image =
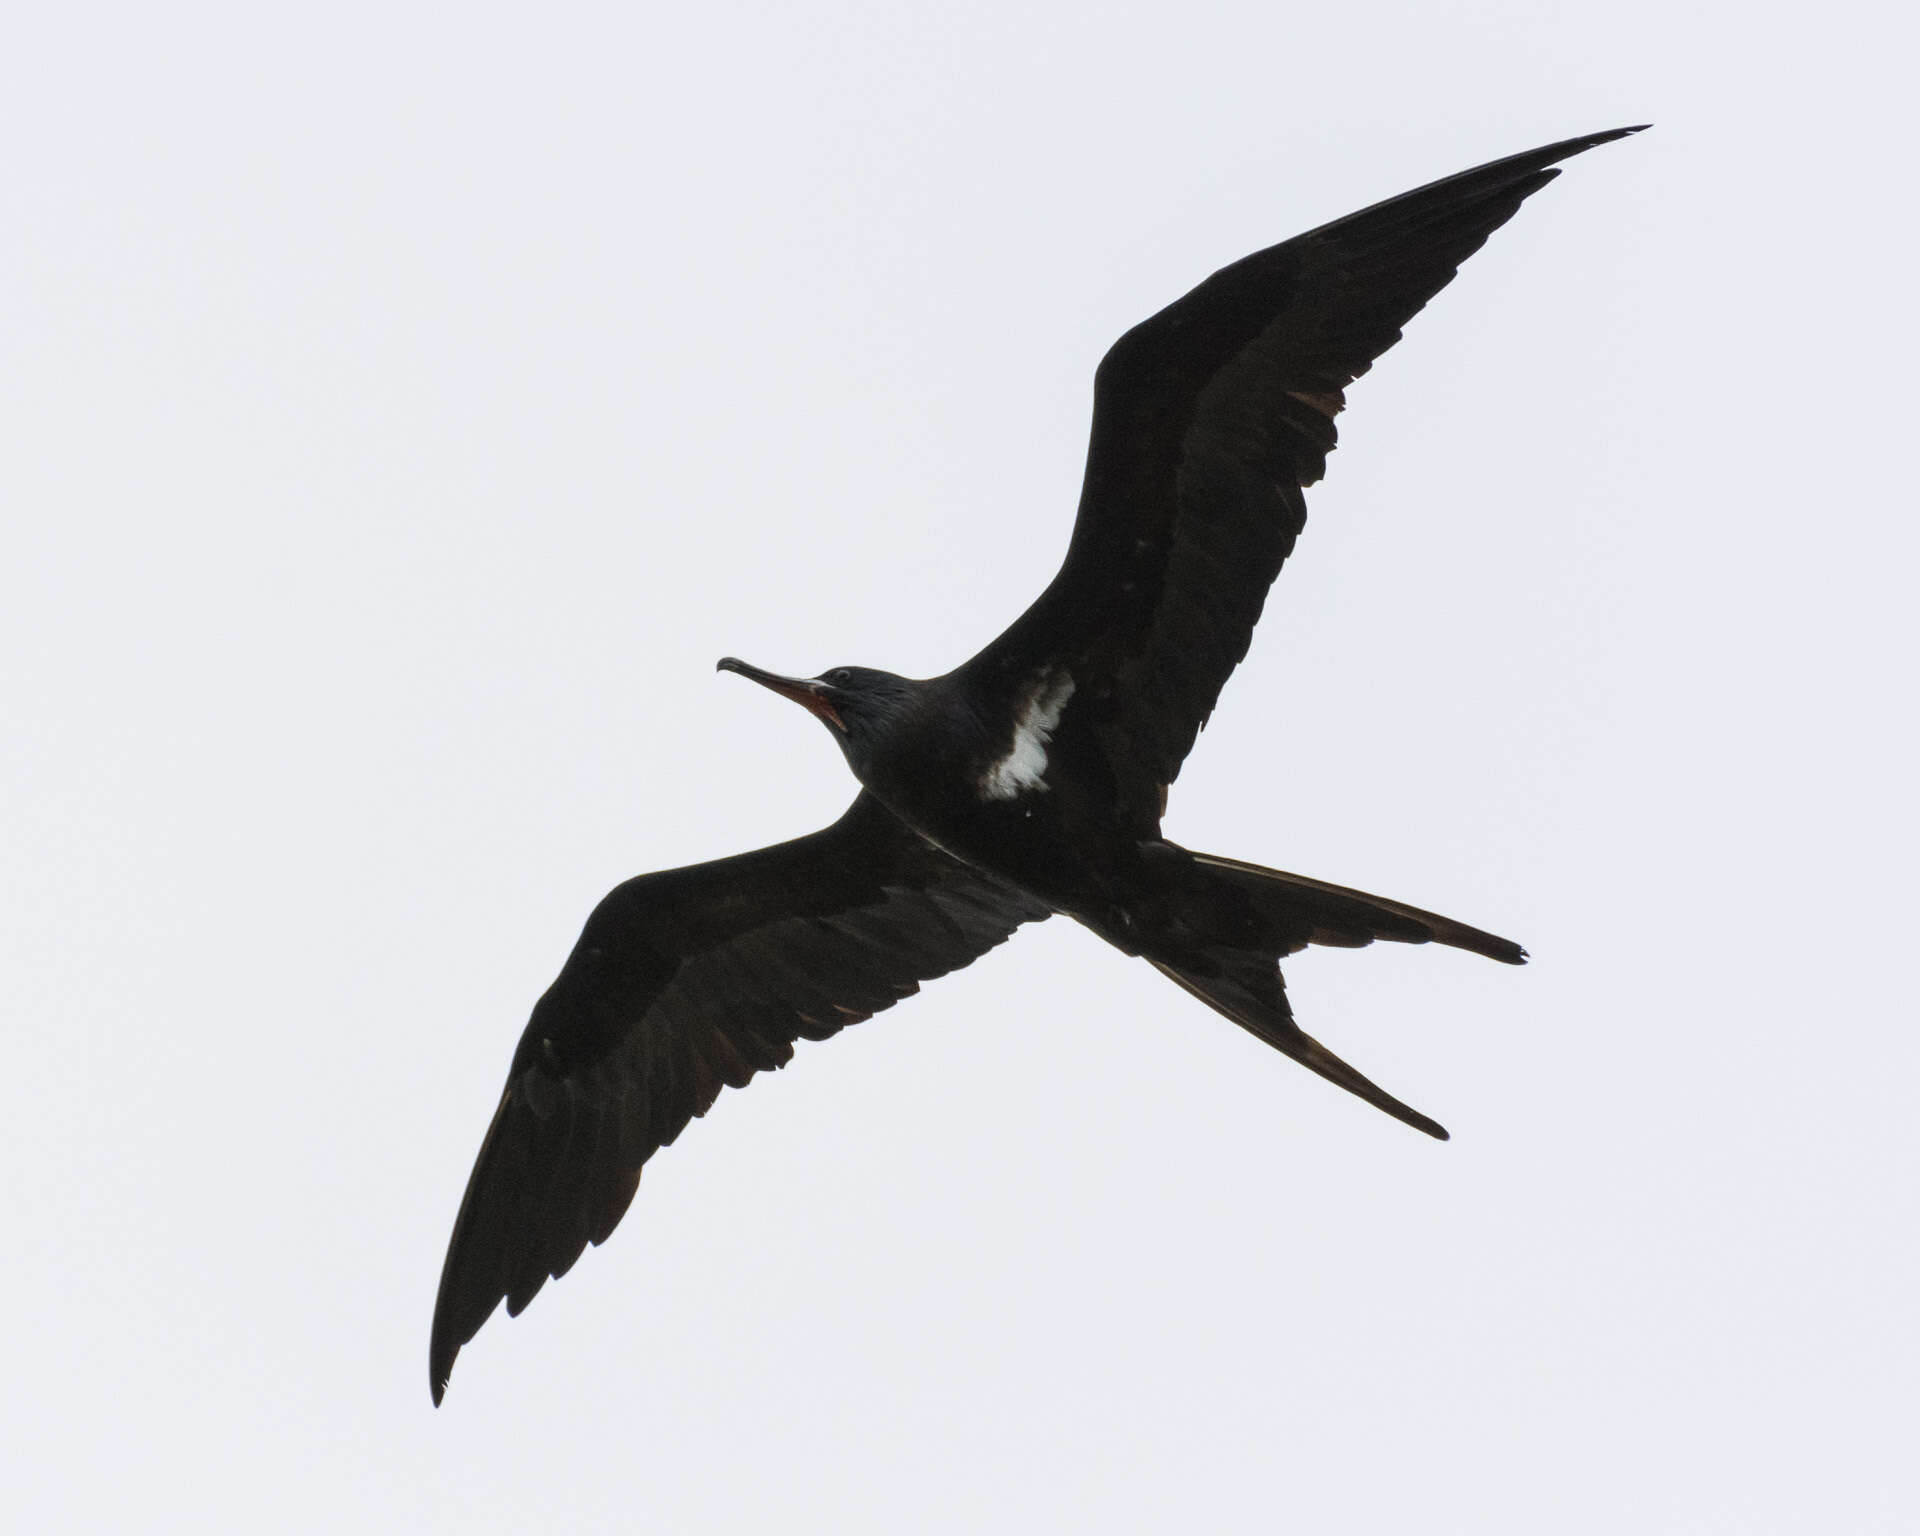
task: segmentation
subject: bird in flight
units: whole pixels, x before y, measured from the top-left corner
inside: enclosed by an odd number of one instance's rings
[[[954,672],[922,681],[857,666],[796,679],[725,658],[717,664],[797,703],[823,722],[862,788],[842,818],[812,835],[730,858],[628,880],[603,899],[524,1031],[457,1215],[440,1284],[430,1340],[430,1392],[439,1404],[456,1358],[503,1298],[513,1316],[621,1221],[648,1159],[730,1087],[789,1061],[796,1039],[823,1040],[978,958],[1026,923],[1065,913],[1282,1053],[1410,1126],[1444,1140],[1446,1131],[1363,1076],[1296,1026],[1277,962],[1308,945],[1439,942],[1515,965],[1526,959],[1517,943],[1398,901],[1185,848],[1160,833],[1168,789],[1249,642],[1268,590],[1305,524],[1303,489],[1321,479],[1345,393],[1472,253],[1572,156],[1639,130],[1626,128],[1561,141],[1456,175],[1362,210],[1229,265],[1119,339],[1098,366],[1084,487],[1065,560],[1049,586],[1007,630]]]

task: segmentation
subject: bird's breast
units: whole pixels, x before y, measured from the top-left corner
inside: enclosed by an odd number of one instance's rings
[[[1114,869],[1129,857],[1132,841],[1119,835],[1112,818],[1112,795],[1100,790],[1109,777],[1096,771],[1074,713],[1076,686],[1070,671],[1056,664],[1026,677],[998,700],[933,701],[909,729],[901,730],[862,780],[879,799],[930,842],[967,863],[1009,881],[1058,910],[1078,914],[1112,885]]]

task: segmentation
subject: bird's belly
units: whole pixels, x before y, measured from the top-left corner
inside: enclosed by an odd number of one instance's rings
[[[1109,828],[1075,826],[1065,806],[1042,792],[1007,802],[913,802],[920,797],[882,798],[908,825],[951,856],[1019,887],[1063,915],[1074,916],[1101,930],[1110,927],[1123,907],[1127,870],[1138,861],[1137,850],[1115,838]]]

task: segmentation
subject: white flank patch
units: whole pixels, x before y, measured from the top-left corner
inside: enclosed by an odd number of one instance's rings
[[[990,800],[1010,800],[1027,790],[1045,791],[1044,775],[1048,764],[1046,746],[1076,688],[1070,674],[1062,673],[1041,673],[1029,695],[1015,727],[1013,744],[1006,756],[989,767],[978,783],[982,798]]]

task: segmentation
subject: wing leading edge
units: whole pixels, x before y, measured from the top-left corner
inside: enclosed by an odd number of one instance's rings
[[[1030,609],[965,667],[971,688],[1013,690],[1043,666],[1064,664],[1076,682],[1078,709],[1102,699],[1111,760],[1144,770],[1122,790],[1145,808],[1176,775],[1229,675],[1245,655],[1269,588],[1305,524],[1304,488],[1321,479],[1347,387],[1401,336],[1401,329],[1525,200],[1559,174],[1554,163],[1640,130],[1626,127],[1558,142],[1441,180],[1365,209],[1231,264],[1118,339],[1097,369],[1090,447],[1076,523],[1062,568]]]
[[[724,1086],[743,1087],[756,1073],[785,1065],[799,1039],[824,1039],[916,992],[920,983],[965,966],[1048,909],[926,844],[863,791],[839,822],[807,837],[727,859],[636,878],[617,887],[597,906],[560,975],[534,1009],[462,1200],[440,1283],[429,1349],[433,1401],[441,1402],[456,1356],[504,1298],[511,1316],[612,1232],[632,1201],[646,1160],[710,1107]]]

